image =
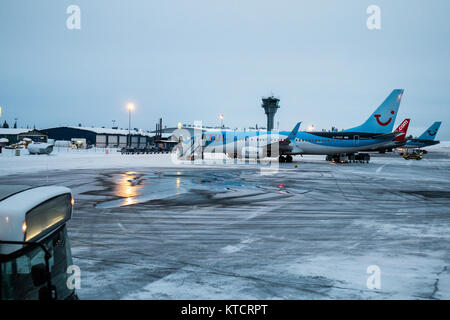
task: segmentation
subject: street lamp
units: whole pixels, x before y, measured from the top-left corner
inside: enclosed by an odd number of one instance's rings
[[[219,117],[221,121],[221,128],[223,128],[223,123],[224,115],[222,114],[221,113]]]
[[[128,103],[127,106],[127,108],[129,112],[129,145],[131,148],[131,111],[133,111],[135,107],[133,103]]]

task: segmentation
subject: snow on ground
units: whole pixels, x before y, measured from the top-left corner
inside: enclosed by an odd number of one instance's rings
[[[30,155],[26,149],[21,149],[21,156],[14,156],[15,150],[4,149],[0,155],[0,175],[27,173],[52,170],[85,169],[124,168],[129,167],[132,158],[133,164],[142,167],[152,167],[171,166],[170,155],[165,154],[145,155],[123,155],[115,149],[110,149],[96,148],[85,150],[84,149],[76,150],[65,148],[55,148],[53,152],[49,155]]]
[[[50,155],[30,155],[26,149],[20,149],[21,155],[15,157],[15,150],[8,149],[4,149],[0,155],[0,176],[4,175],[37,172],[44,171],[78,169],[89,169],[128,168],[131,166],[137,168],[172,167],[184,167],[193,165],[190,161],[181,161],[175,158],[172,154],[132,155],[123,155],[114,148],[103,148],[81,149],[76,150],[67,148],[60,148],[56,147]],[[223,154],[211,154],[206,156],[207,160],[203,162],[199,160],[195,162],[197,166],[204,164],[209,167],[216,166],[223,167]],[[444,141],[437,145],[426,149],[431,152],[446,153],[450,153],[450,141]],[[307,155],[303,157],[296,156],[294,161],[317,161],[324,162],[324,156],[320,155]],[[239,160],[239,165],[252,166],[256,164],[252,159],[248,165]],[[228,158],[227,165],[232,167],[236,165]],[[373,156],[372,161],[386,161],[377,158]]]
[[[72,188],[76,203],[69,229],[74,261],[82,270],[82,287],[77,291],[81,299],[362,299],[450,299],[450,172],[449,141],[430,149],[421,161],[405,160],[398,155],[373,155],[371,163],[342,165],[325,162],[323,156],[295,157],[298,165],[282,163],[266,176],[256,163],[224,165],[221,159],[203,162],[173,162],[170,155],[122,155],[113,149],[69,150],[56,148],[51,155],[28,155],[26,151],[19,157],[14,156],[13,150],[5,150],[0,156],[0,182],[7,184],[59,184]],[[367,289],[367,266],[377,265],[381,271],[381,289]]]
[[[446,153],[450,152],[450,141],[441,141],[439,144],[431,146],[426,148],[426,150],[431,151],[448,152]]]
[[[134,167],[144,168],[167,167],[183,167],[187,165],[191,165],[191,161],[181,161],[177,159],[171,154],[136,154],[122,155],[118,150],[113,148],[107,149],[103,148],[81,149],[55,148],[53,152],[49,155],[30,155],[26,149],[20,149],[20,156],[15,156],[15,150],[8,149],[4,149],[0,155],[0,175],[18,174],[38,172],[47,172],[57,170],[88,169],[115,169]],[[223,159],[221,154],[209,156],[216,161]],[[210,165],[214,166],[215,162],[211,160]]]
[[[5,154],[0,155],[0,182],[8,184],[59,184],[72,188],[76,204],[69,228],[74,263],[82,270],[82,285],[78,292],[81,299],[358,299],[450,299],[450,293],[450,183],[450,157],[440,149],[426,155],[422,161],[405,160],[398,155],[374,155],[370,164],[331,164],[319,156],[295,157],[298,165],[282,163],[269,175],[263,174],[255,163],[225,166],[220,160],[192,165],[171,163],[170,155],[125,155],[97,150],[56,152],[50,156],[16,156]],[[381,288],[373,290],[366,287],[368,276],[367,267],[377,265],[381,271]]]
[[[15,156],[15,150],[9,149],[4,149],[0,155],[0,175],[18,174],[38,172],[47,172],[57,170],[88,169],[123,169],[132,167],[139,168],[174,167],[172,168],[191,166],[193,163],[187,160],[179,160],[172,154],[135,154],[123,155],[116,149],[95,148],[89,149],[78,149],[60,148],[56,147],[50,155],[30,155],[26,149],[20,149],[20,156]],[[203,165],[209,167],[224,166],[224,155],[220,153],[216,154],[205,154],[206,161],[198,160],[194,162],[197,168]],[[227,165],[232,166],[253,166],[257,163],[253,160],[246,164],[245,161],[239,160],[235,164],[232,159],[227,159]],[[323,160],[323,156],[311,156],[311,159],[318,159]]]

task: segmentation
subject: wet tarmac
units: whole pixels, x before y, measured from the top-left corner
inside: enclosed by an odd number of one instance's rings
[[[73,170],[2,177],[2,184],[24,183],[32,185],[57,184],[72,188],[75,198],[74,216],[69,226],[74,262],[81,268],[82,282],[78,293],[81,299],[396,299],[450,299],[450,158],[446,156],[408,162],[398,157],[377,157],[369,164],[334,165],[324,161],[303,159],[295,169],[294,164],[281,164],[278,173],[263,176],[256,166],[233,168],[201,167],[116,170]],[[366,284],[368,278],[367,267],[376,264],[380,269],[381,289],[369,289]]]

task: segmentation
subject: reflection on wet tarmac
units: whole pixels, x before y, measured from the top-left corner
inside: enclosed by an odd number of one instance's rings
[[[284,186],[276,185],[272,187],[265,185],[257,184],[250,179],[244,178],[238,173],[229,173],[225,171],[207,172],[198,172],[167,171],[163,172],[154,172],[143,174],[135,172],[128,172],[110,175],[105,182],[113,185],[113,195],[116,199],[103,202],[97,204],[96,208],[111,208],[134,205],[151,201],[170,199],[175,205],[178,197],[185,195],[182,202],[186,204],[186,197],[188,197],[193,201],[198,201],[199,194],[209,199],[225,199],[230,198],[255,196],[264,193],[273,194],[272,191],[276,194],[284,194],[288,193]]]
[[[126,172],[122,174],[117,178],[117,182],[115,185],[114,191],[117,196],[124,198],[122,205],[131,205],[136,203],[135,198],[140,195],[139,190],[142,189],[142,185],[140,184],[141,180],[137,175],[136,177],[136,172]]]

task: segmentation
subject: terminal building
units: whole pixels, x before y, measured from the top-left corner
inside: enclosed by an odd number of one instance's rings
[[[117,147],[119,148],[129,146],[137,148],[143,148],[150,144],[152,139],[152,133],[141,130],[132,130],[130,131],[123,129],[99,128],[91,127],[62,126],[64,127],[58,127],[41,130],[48,135],[48,138],[55,140],[72,141],[75,139],[85,139],[87,146],[103,147]]]

